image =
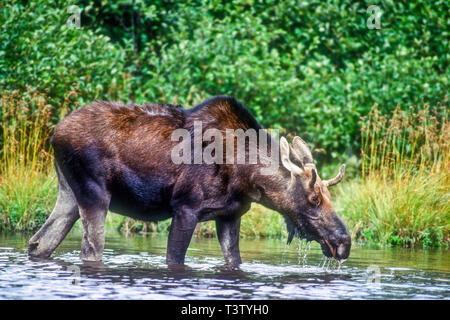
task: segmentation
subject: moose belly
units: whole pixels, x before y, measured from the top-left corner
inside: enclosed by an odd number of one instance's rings
[[[116,179],[111,182],[108,188],[111,194],[111,198],[109,210],[116,213],[133,218],[145,221],[158,221],[166,219],[172,216],[169,203],[170,198],[169,196],[168,187],[164,182],[164,180],[156,176],[149,176],[145,178],[139,177],[130,172],[119,179]]]

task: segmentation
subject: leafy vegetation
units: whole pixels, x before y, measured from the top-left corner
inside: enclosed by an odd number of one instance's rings
[[[289,134],[298,134],[314,145],[320,164],[359,155],[360,141],[360,117],[366,115],[374,103],[379,103],[383,113],[391,111],[399,104],[403,107],[421,104],[425,101],[433,107],[444,98],[448,88],[449,35],[447,25],[449,5],[447,1],[387,1],[380,3],[381,29],[369,29],[366,24],[371,14],[366,9],[374,3],[363,1],[250,1],[151,1],[108,0],[60,1],[56,0],[26,1],[13,0],[0,4],[0,87],[11,90],[24,90],[27,86],[38,91],[46,90],[56,110],[67,100],[69,91],[70,108],[75,108],[94,99],[179,103],[189,107],[212,95],[223,94],[236,96],[248,106],[264,126],[282,128]],[[81,28],[71,28],[67,23],[73,13],[68,8],[75,4],[81,9]],[[53,123],[59,118],[54,116]]]

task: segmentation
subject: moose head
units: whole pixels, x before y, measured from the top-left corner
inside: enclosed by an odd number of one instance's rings
[[[328,188],[340,182],[343,178],[345,170],[345,165],[341,166],[337,176],[329,180],[322,180],[319,176],[310,150],[307,145],[300,137],[296,136],[290,145],[283,136],[280,140],[280,154],[281,164],[276,174],[266,178],[263,188],[263,195],[261,203],[278,211],[284,216],[288,231],[288,243],[290,243],[295,235],[308,241],[314,240],[320,243],[324,255],[339,260],[344,260],[349,256],[351,245],[351,237],[344,223],[336,213],[330,201],[330,195]]]

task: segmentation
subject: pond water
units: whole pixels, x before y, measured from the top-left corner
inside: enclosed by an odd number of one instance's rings
[[[81,236],[80,232],[71,232],[49,260],[32,262],[27,255],[27,237],[20,235],[0,236],[0,299],[450,299],[450,256],[447,250],[373,249],[354,245],[349,259],[340,267],[333,261],[324,260],[318,245],[295,241],[288,247],[283,240],[241,239],[240,244],[243,263],[239,271],[225,268],[217,239],[193,238],[187,254],[185,268],[173,270],[165,266],[166,235],[153,234],[146,236],[136,235],[125,237],[116,232],[108,231],[103,264],[83,264],[79,257],[80,252]]]

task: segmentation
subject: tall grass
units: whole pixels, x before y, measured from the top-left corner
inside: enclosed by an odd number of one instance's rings
[[[351,226],[354,237],[393,245],[413,247],[419,245],[426,247],[448,245],[450,225],[450,147],[450,126],[448,120],[447,100],[437,108],[432,109],[427,105],[420,109],[411,106],[406,112],[397,107],[391,114],[383,115],[378,111],[378,106],[374,105],[367,118],[363,119],[362,134],[362,175],[361,182],[354,181],[340,186],[338,193],[338,205]]]
[[[52,129],[50,125],[51,109],[47,102],[45,94],[30,92],[20,93],[16,91],[5,92],[0,94],[0,120],[1,145],[0,156],[1,160],[0,175],[0,230],[15,231],[25,231],[34,229],[44,222],[55,201],[57,192],[55,177],[50,154],[46,145],[51,134]]]

